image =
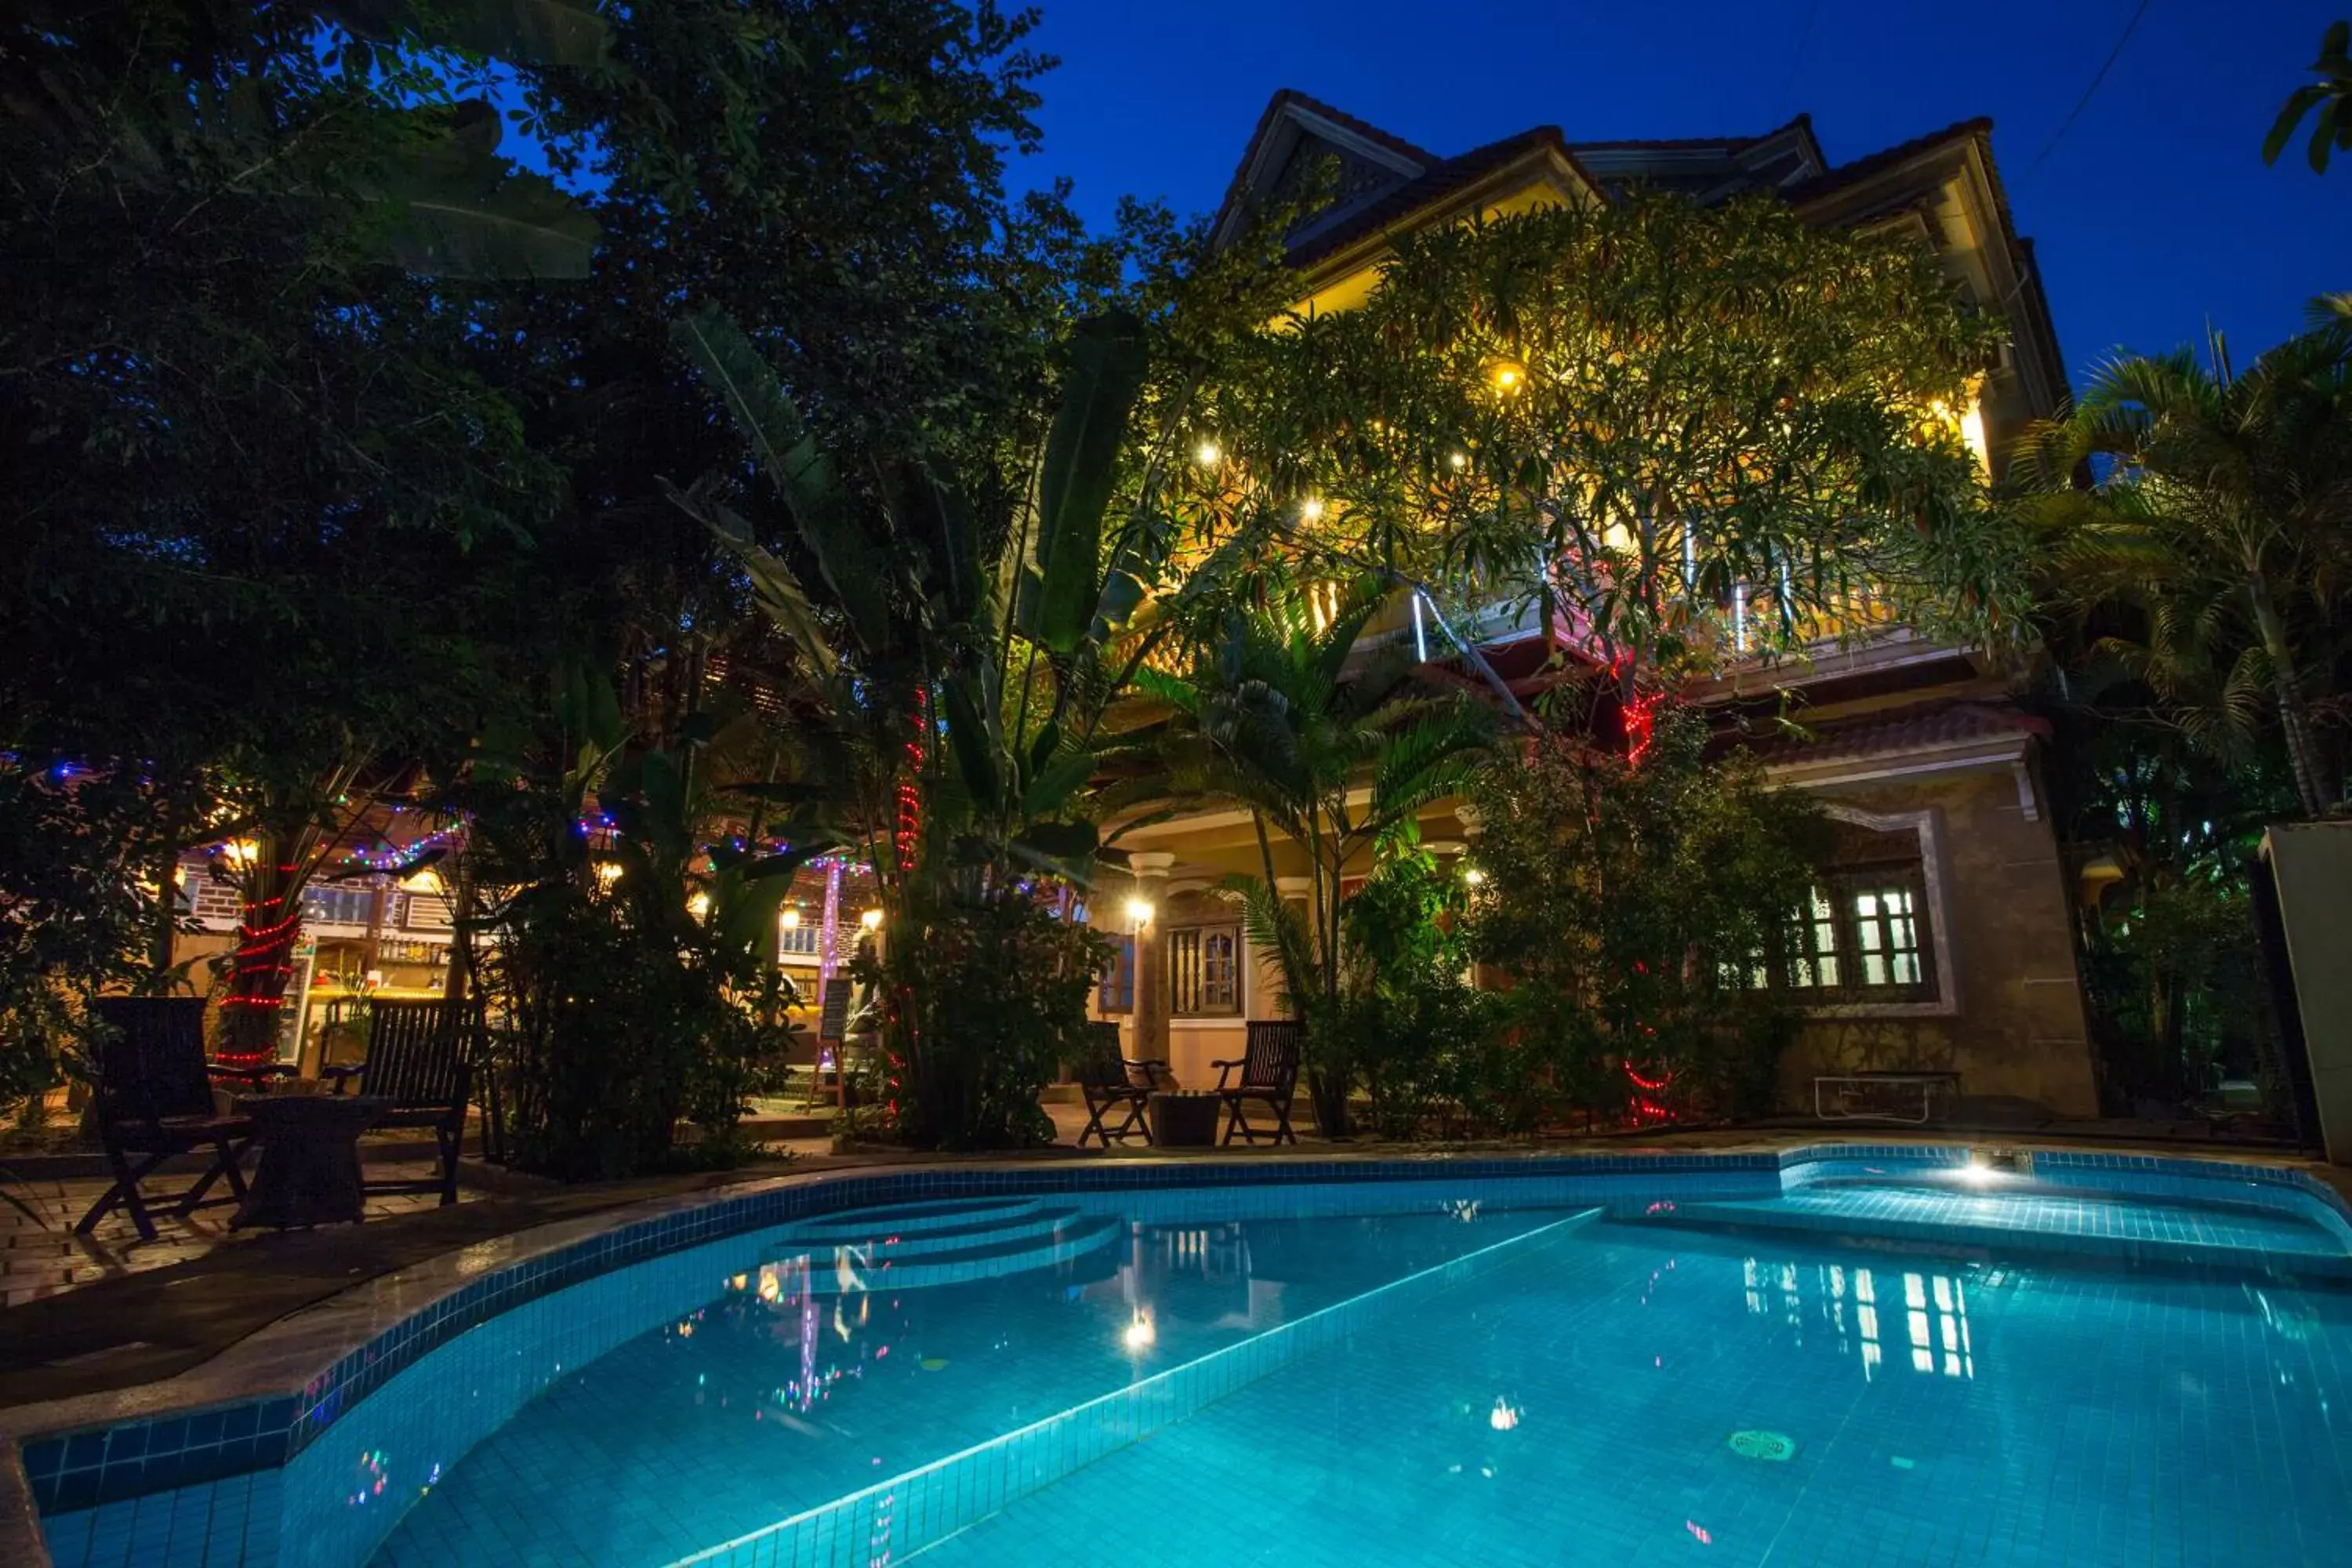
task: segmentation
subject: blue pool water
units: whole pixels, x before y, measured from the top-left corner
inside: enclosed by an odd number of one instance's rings
[[[440,1344],[325,1428],[279,1469],[50,1514],[47,1532],[59,1564],[645,1565],[1003,1568],[1061,1558],[1139,1563],[1873,1565],[2352,1565],[2352,1227],[2339,1210],[2294,1186],[2084,1167],[2035,1182],[1827,1158],[1792,1170],[977,1194],[824,1215],[686,1248],[545,1294]]]

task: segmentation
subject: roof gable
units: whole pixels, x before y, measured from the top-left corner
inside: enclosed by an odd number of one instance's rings
[[[1418,178],[1439,159],[1425,150],[1292,89],[1275,93],[1251,138],[1213,227],[1213,242],[1221,246],[1236,237],[1250,208],[1265,201],[1281,201],[1295,192],[1317,160],[1331,158],[1339,165],[1339,186],[1334,201],[1296,229],[1295,239],[1326,229],[1401,185]]]

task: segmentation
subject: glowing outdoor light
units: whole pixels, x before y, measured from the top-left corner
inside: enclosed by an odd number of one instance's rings
[[[1457,471],[1466,468],[1468,460],[1465,453],[1456,451],[1449,454],[1448,460],[1450,467]]]
[[[1319,498],[1308,497],[1300,503],[1300,514],[1303,520],[1311,522],[1320,519],[1324,511],[1324,504]]]
[[[1472,888],[1483,885],[1486,879],[1486,874],[1480,868],[1475,866],[1465,868],[1462,873],[1465,883]]]
[[[240,865],[252,863],[258,852],[257,844],[252,839],[238,839],[224,845],[223,853],[231,861]]]
[[[398,885],[402,890],[415,894],[439,895],[445,890],[443,882],[437,872],[432,867],[425,867],[402,879]]]
[[[859,918],[860,925],[868,931],[878,931],[883,922],[883,911],[877,908],[869,908],[862,912]]]
[[[801,923],[801,915],[797,908],[788,906],[782,910],[780,916],[780,923],[782,929],[787,930],[797,929]]]
[[[688,901],[688,912],[698,918],[707,915],[710,908],[710,900],[707,892],[696,891]]]
[[[1156,1342],[1156,1331],[1149,1316],[1139,1308],[1130,1322],[1123,1331],[1121,1335],[1123,1345],[1130,1352],[1140,1352],[1149,1348]]]
[[[1154,913],[1153,906],[1149,900],[1139,898],[1132,898],[1127,901],[1126,911],[1131,921],[1139,927],[1150,924]]]
[[[1527,370],[1523,363],[1508,357],[1499,357],[1487,363],[1486,372],[1490,384],[1499,392],[1507,394],[1515,391],[1522,385],[1527,378]]]
[[[1194,455],[1197,462],[1203,467],[1214,467],[1223,459],[1222,448],[1213,440],[1203,439],[1195,448]]]
[[[595,869],[595,874],[600,883],[608,887],[618,879],[623,874],[623,868],[618,861],[607,860],[597,863]]]

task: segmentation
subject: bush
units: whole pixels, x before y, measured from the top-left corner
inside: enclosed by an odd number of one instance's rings
[[[1499,1001],[1468,984],[1465,887],[1423,847],[1409,818],[1376,844],[1373,870],[1340,911],[1344,977],[1340,995],[1309,1013],[1309,1042],[1328,1064],[1345,1064],[1360,1076],[1370,1100],[1371,1128],[1383,1137],[1408,1138],[1421,1134],[1435,1111],[1449,1124],[1464,1112],[1474,1126],[1484,1122],[1474,1108],[1486,1100],[1479,1078],[1492,1053]]]
[[[1750,965],[1804,898],[1825,846],[1826,827],[1815,805],[1797,794],[1769,789],[1755,762],[1742,754],[1708,761],[1705,722],[1686,710],[1656,713],[1652,741],[1637,762],[1580,736],[1552,734],[1483,771],[1473,790],[1484,836],[1476,855],[1487,879],[1471,921],[1474,951],[1507,979],[1506,1040],[1489,1048],[1491,1112],[1512,1125],[1579,1109],[1614,1121],[1751,1115],[1770,1108],[1778,1057],[1795,1034],[1795,1012],[1744,982]]]
[[[885,1087],[885,1123],[893,1136],[916,1147],[964,1149],[1023,1147],[1052,1142],[1055,1128],[1038,1100],[1044,1086],[1083,1048],[1088,996],[1110,961],[1110,945],[1089,927],[1060,918],[1041,898],[1012,892],[982,902],[913,900],[891,924],[886,955],[862,954],[852,973],[878,988],[890,1073]]]
[[[512,1087],[509,1130],[517,1165],[568,1181],[610,1179],[709,1163],[713,1155],[748,1153],[734,1128],[751,1097],[781,1089],[791,1026],[781,1021],[783,994],[739,994],[707,956],[679,944],[671,931],[634,921],[622,902],[566,889],[542,889],[525,917],[502,924],[485,974],[507,1016],[505,1063]],[[701,1143],[681,1150],[675,1132],[682,1120],[701,1131]]]

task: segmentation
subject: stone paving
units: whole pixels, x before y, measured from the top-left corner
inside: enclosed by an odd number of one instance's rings
[[[0,1305],[9,1308],[104,1279],[163,1268],[274,1233],[267,1230],[234,1231],[228,1227],[233,1206],[207,1207],[184,1218],[150,1205],[158,1236],[152,1243],[142,1238],[123,1209],[113,1210],[87,1238],[73,1232],[75,1223],[111,1184],[104,1176],[6,1182],[5,1191],[35,1211],[31,1216],[13,1205],[0,1201]],[[436,1194],[372,1195],[364,1209],[370,1220],[437,1206]],[[369,1163],[365,1173],[371,1181],[424,1180],[436,1173],[432,1161]],[[167,1194],[187,1184],[189,1176],[166,1174],[146,1190]],[[477,1195],[461,1186],[460,1202]]]
[[[39,1218],[0,1200],[0,1308],[12,1308],[94,1283],[182,1263],[277,1233],[268,1230],[232,1231],[230,1205],[205,1208],[184,1218],[150,1205],[159,1237],[152,1243],[140,1237],[126,1214],[118,1207],[87,1238],[74,1234],[72,1226],[110,1184],[102,1176],[21,1181],[0,1175],[5,1193],[25,1202]],[[437,1194],[423,1194],[372,1196],[364,1211],[371,1221],[438,1207]],[[431,1160],[389,1163],[370,1160],[365,1170],[369,1181],[426,1179],[436,1173]],[[1072,1142],[1086,1121],[1082,1106],[1049,1104],[1060,1142]],[[786,1139],[780,1146],[803,1159],[826,1152],[829,1139]],[[167,1194],[186,1184],[187,1176],[166,1174],[148,1190]],[[460,1203],[480,1199],[481,1191],[460,1184]]]

